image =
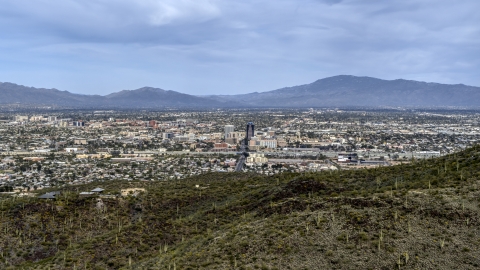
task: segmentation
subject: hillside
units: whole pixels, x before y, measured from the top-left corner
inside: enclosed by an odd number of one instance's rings
[[[417,160],[410,164],[372,169],[300,174],[288,173],[271,176],[237,173],[223,173],[207,174],[179,181],[159,182],[100,182],[85,186],[74,186],[61,189],[64,193],[55,201],[41,201],[35,198],[21,198],[1,197],[0,242],[0,269],[120,269],[342,269],[478,269],[480,262],[478,256],[480,245],[480,180],[480,146],[459,153],[432,160]],[[105,193],[118,194],[122,188],[132,187],[145,188],[147,192],[118,199],[104,197],[99,204],[96,198],[78,198],[78,192],[90,190],[98,186],[105,188]]]

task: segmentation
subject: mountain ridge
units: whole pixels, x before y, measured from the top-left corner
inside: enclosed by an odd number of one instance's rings
[[[247,103],[252,106],[259,106],[266,103],[276,107],[312,107],[345,106],[413,106],[427,107],[434,106],[471,106],[476,107],[480,98],[480,87],[469,86],[458,84],[453,85],[422,82],[402,79],[390,80],[385,80],[369,77],[360,77],[348,75],[339,75],[318,80],[313,83],[282,88],[265,92],[244,94],[232,96],[210,96],[210,98],[221,101],[227,101],[233,98],[241,102]]]
[[[404,79],[386,80],[366,76],[338,75],[317,80],[312,83],[280,88],[275,90],[232,95],[192,95],[170,90],[146,86],[133,90],[123,90],[105,95],[82,95],[56,89],[37,88],[24,86],[7,82],[0,83],[0,104],[20,103],[77,107],[147,108],[170,107],[339,107],[379,107],[383,106],[422,107],[447,107],[451,106],[468,107],[478,107],[480,99],[480,87],[470,86],[462,84],[444,84],[432,82],[424,82]]]
[[[223,103],[218,101],[202,98],[174,91],[151,87],[144,87],[133,90],[123,90],[103,96],[99,95],[87,95],[72,93],[68,91],[61,91],[56,89],[34,88],[6,82],[7,83],[0,83],[0,104],[9,104],[18,103],[32,105],[46,105],[63,106],[81,108],[91,107],[92,108],[106,107],[113,108],[145,108],[168,107],[222,107]]]

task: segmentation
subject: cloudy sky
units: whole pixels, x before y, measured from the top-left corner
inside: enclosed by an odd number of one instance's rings
[[[52,88],[87,94],[105,94],[125,89],[136,89],[146,85],[193,94],[230,94],[272,90],[283,87],[309,83],[325,77],[343,74],[393,79],[399,78],[444,83],[462,83],[480,87],[480,1],[476,0],[272,0],[72,0],[0,0],[0,82],[12,82],[28,86]]]

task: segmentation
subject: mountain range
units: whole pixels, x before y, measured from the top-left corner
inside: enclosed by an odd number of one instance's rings
[[[283,88],[271,91],[234,95],[212,95],[196,96],[173,91],[150,87],[145,87],[134,90],[125,90],[107,95],[82,95],[60,90],[28,87],[6,82],[0,84],[0,104],[14,104],[62,106],[80,108],[131,108],[200,107],[319,107],[369,107],[392,106],[437,107],[457,106],[466,107],[478,107],[480,99],[480,87],[469,86],[461,84],[454,85],[422,82],[402,79],[392,80],[385,80],[369,77],[361,77],[345,75],[339,75],[318,80],[313,83]]]

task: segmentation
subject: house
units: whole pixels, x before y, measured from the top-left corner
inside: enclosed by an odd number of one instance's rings
[[[101,193],[105,190],[101,188],[96,188],[92,190],[90,191],[92,192],[97,193]]]
[[[49,192],[42,195],[37,198],[41,199],[56,199],[56,196],[61,194],[61,192],[59,191],[55,191],[53,192]]]
[[[95,192],[83,192],[79,193],[79,196],[82,197],[88,197],[92,196],[96,194]]]

